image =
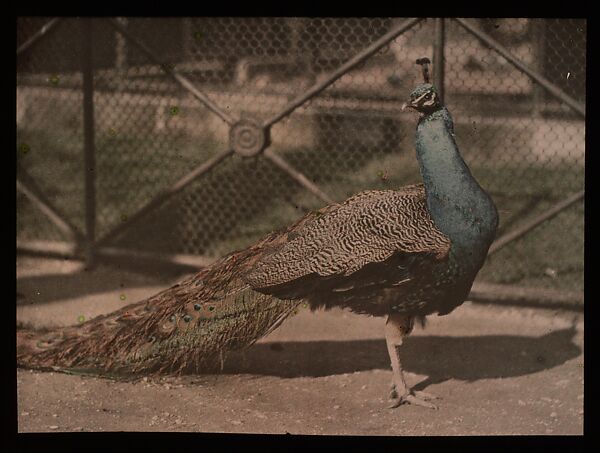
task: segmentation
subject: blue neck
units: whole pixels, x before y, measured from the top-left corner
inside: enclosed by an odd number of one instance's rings
[[[498,219],[496,209],[491,199],[475,180],[461,156],[454,138],[452,117],[446,108],[441,109],[423,117],[419,121],[416,134],[416,147],[417,157],[425,187],[429,212],[436,226],[449,237],[453,244],[452,249],[453,254],[471,257],[474,266],[484,259],[488,248],[494,237]]]

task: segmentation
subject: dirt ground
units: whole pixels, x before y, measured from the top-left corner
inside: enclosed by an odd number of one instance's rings
[[[446,317],[431,316],[425,330],[417,328],[402,347],[407,383],[438,396],[439,411],[412,406],[388,409],[388,396],[391,374],[383,332],[384,318],[372,318],[338,310],[312,313],[305,308],[246,352],[229,355],[222,374],[140,379],[128,382],[47,372],[17,370],[18,432],[97,431],[170,431],[366,435],[583,434],[583,315],[572,312],[484,306],[468,302]],[[19,257],[17,261],[17,322],[39,326],[54,326],[74,324],[149,296],[180,277],[160,269],[147,269],[142,273],[120,265],[103,265],[89,272],[76,262]]]

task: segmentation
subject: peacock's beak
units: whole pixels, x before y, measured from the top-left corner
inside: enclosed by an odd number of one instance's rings
[[[401,109],[402,111],[406,111],[409,108],[415,109],[417,107],[410,101],[409,101],[402,104]]]

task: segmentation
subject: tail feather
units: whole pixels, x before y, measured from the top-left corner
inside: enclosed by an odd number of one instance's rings
[[[303,301],[299,299],[282,299],[255,291],[243,279],[259,260],[289,240],[293,232],[317,217],[319,213],[309,213],[286,230],[272,233],[245,250],[234,252],[187,279],[143,301],[130,305],[110,314],[92,319],[78,326],[46,332],[37,332],[30,329],[20,329],[17,333],[17,364],[22,367],[66,370],[125,376],[138,373],[180,373],[186,371],[200,372],[218,369],[226,352],[249,346],[278,327]]]
[[[225,260],[156,295],[104,316],[100,316],[77,326],[49,331],[35,331],[31,329],[18,329],[17,334],[17,366],[29,368],[63,370],[77,370],[87,373],[121,376],[142,373],[164,373],[203,372],[217,370],[226,352],[249,346],[276,328],[294,311],[301,301],[283,300],[254,291],[238,277],[244,266],[239,266],[240,260]]]

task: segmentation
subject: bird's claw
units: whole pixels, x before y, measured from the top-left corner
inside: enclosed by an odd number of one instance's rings
[[[409,391],[404,395],[400,397],[397,392],[394,385],[390,393],[390,399],[392,400],[392,404],[389,407],[390,409],[399,407],[400,405],[407,404],[411,404],[436,410],[439,408],[434,404],[428,401],[434,399],[439,399],[439,397],[425,392],[419,391]]]

